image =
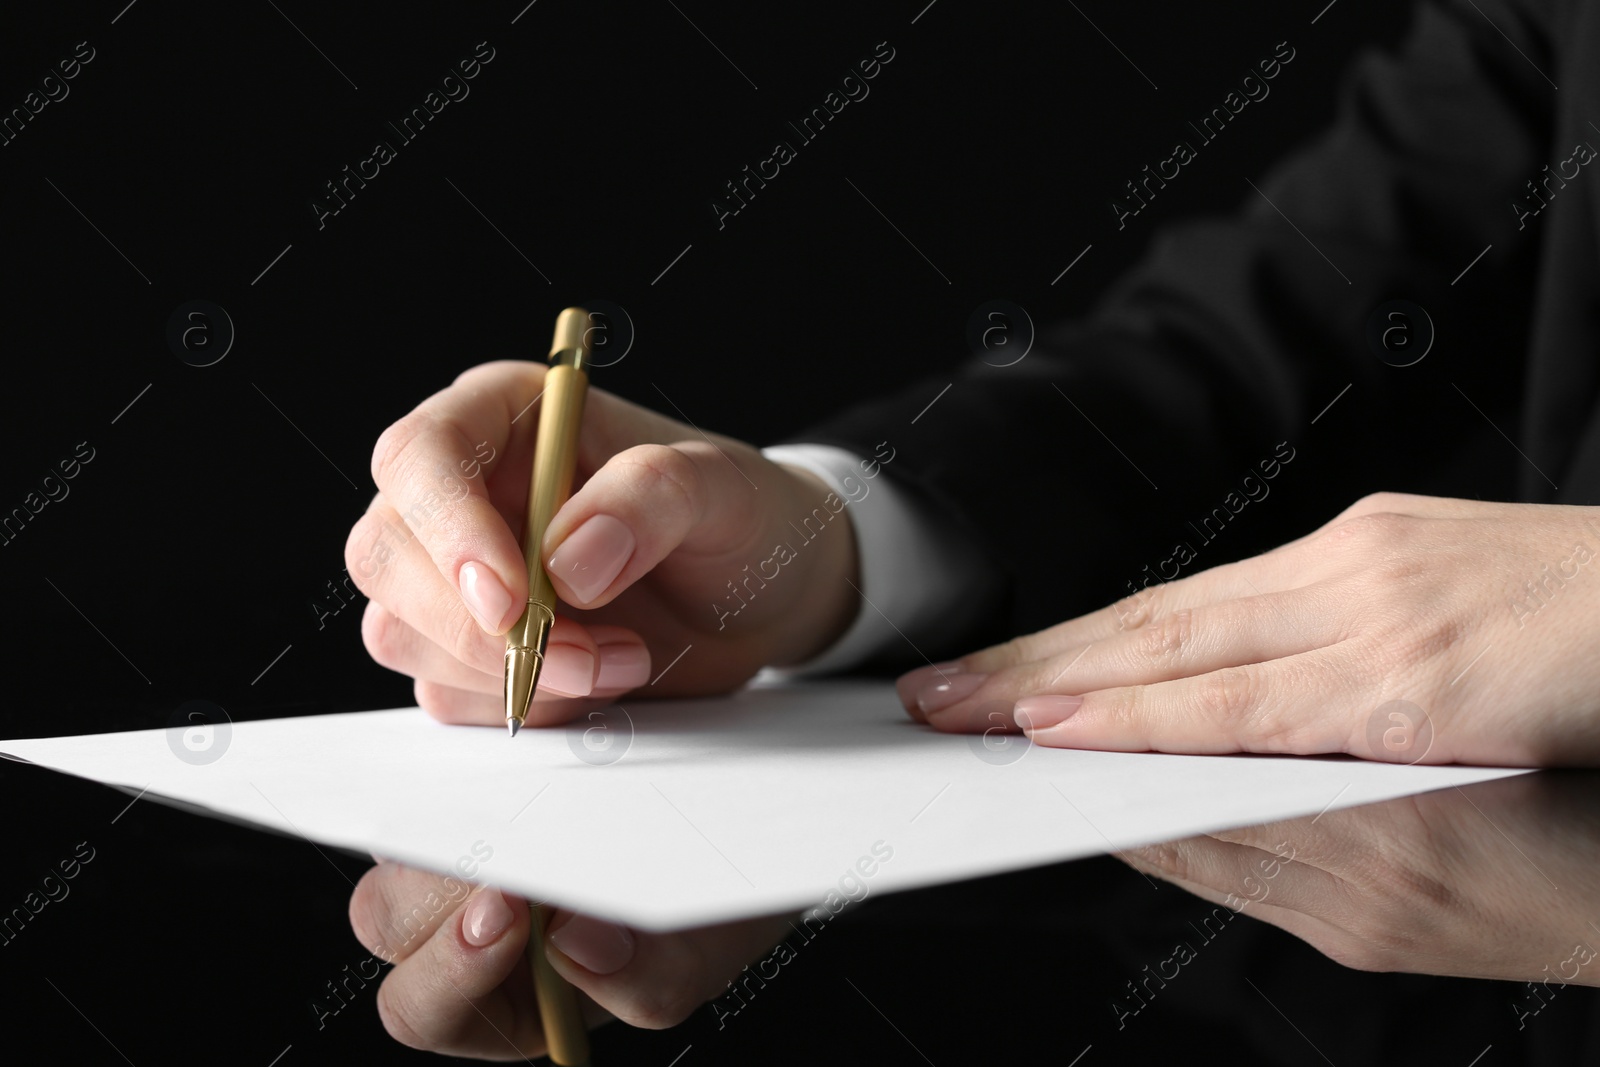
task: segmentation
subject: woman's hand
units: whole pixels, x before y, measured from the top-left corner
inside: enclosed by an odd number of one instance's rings
[[[1273,924],[1305,940],[1332,960],[1357,969],[1600,986],[1600,916],[1591,889],[1600,873],[1600,774],[1554,772],[1514,777],[1236,831],[1212,834],[1118,854],[1131,865],[1213,901]],[[1528,995],[1524,1013],[1536,1013],[1544,1001]]]
[[[588,391],[573,492],[543,537],[543,559],[561,600],[575,609],[558,616],[527,725],[558,723],[643,685],[654,695],[711,694],[733,690],[763,666],[800,662],[825,647],[847,628],[857,608],[855,540],[841,500],[811,474],[769,462],[754,447],[684,425],[596,389]],[[474,367],[384,432],[375,449],[371,470],[380,492],[350,533],[345,552],[350,574],[370,600],[363,623],[364,643],[378,663],[416,678],[416,701],[440,720],[503,725],[503,637],[527,602],[527,580],[520,542],[544,372],[542,364],[508,361]],[[752,577],[778,544],[797,540],[791,525],[820,508],[841,520],[784,561],[776,577]]]
[[[1384,761],[1529,765],[1600,764],[1600,573],[1600,511],[1574,506],[1506,504],[1379,493],[1363,499],[1324,527],[1274,551],[1151,588],[1092,614],[902,677],[899,690],[910,714],[942,730],[967,731],[1015,721],[1037,745],[1131,751],[1341,753]]]
[[[378,960],[392,964],[377,993],[378,1012],[390,1036],[409,1046],[445,1054],[493,1060],[518,1060],[546,1053],[527,952],[531,921],[527,902],[491,887],[476,887],[458,879],[381,861],[360,880],[350,901],[350,921],[358,939]],[[637,1027],[662,1028],[678,1024],[703,1003],[723,992],[729,980],[791,930],[787,917],[769,917],[669,934],[644,933],[565,911],[555,911],[546,934],[546,952],[554,968],[578,989],[585,1017],[591,1026],[613,1017]]]

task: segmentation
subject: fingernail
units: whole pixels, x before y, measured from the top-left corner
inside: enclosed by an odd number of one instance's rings
[[[483,947],[495,941],[513,924],[514,918],[512,911],[500,892],[492,887],[484,887],[468,905],[463,918],[463,936],[468,943],[477,947]]]
[[[924,714],[931,714],[954,704],[968,696],[983,683],[988,675],[980,673],[946,673],[943,680],[927,682],[916,693],[916,704]]]
[[[1014,705],[1013,715],[1019,727],[1026,731],[1045,729],[1059,724],[1074,714],[1083,702],[1081,696],[1059,695],[1028,696],[1020,699]]]
[[[576,915],[548,936],[548,940],[565,955],[580,966],[593,973],[602,975],[611,974],[626,966],[633,956],[635,944],[632,934],[625,928],[586,916]]]
[[[626,565],[636,546],[635,536],[628,526],[614,517],[601,514],[592,517],[583,523],[558,546],[549,559],[549,574],[563,580],[582,603],[587,604],[603,593]]]
[[[631,689],[642,685],[649,680],[650,656],[646,646],[630,643],[619,643],[600,646],[600,666],[594,689]]]
[[[943,678],[959,672],[958,664],[952,661],[917,668],[902,675],[896,681],[896,688],[903,705],[909,709],[916,706],[916,697],[921,688],[934,680],[943,680]]]
[[[575,646],[563,644],[551,644],[547,648],[538,680],[539,687],[552,690],[562,695],[579,697],[588,695],[593,688],[595,671],[595,657],[586,650]]]
[[[500,634],[505,628],[505,619],[512,602],[512,597],[493,570],[481,562],[469,561],[459,568],[458,583],[463,600],[483,628],[491,634]]]

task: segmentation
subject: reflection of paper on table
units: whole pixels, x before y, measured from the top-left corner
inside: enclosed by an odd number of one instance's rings
[[[415,708],[235,723],[222,758],[203,766],[177,759],[165,730],[0,742],[4,754],[206,812],[441,871],[478,861],[474,879],[643,928],[671,929],[815,905],[831,891],[865,882],[873,893],[1000,872],[1213,830],[1249,825],[1519,773],[1503,769],[1403,766],[1337,758],[1207,757],[1052,750],[1010,739],[1010,754],[985,747],[982,736],[941,734],[909,722],[888,683],[833,681],[751,689],[714,701],[636,702],[608,713],[609,732],[583,737],[599,720],[508,736],[499,728],[445,726]],[[865,856],[870,877],[846,874]],[[602,766],[579,758],[605,759],[627,745],[619,759]]]

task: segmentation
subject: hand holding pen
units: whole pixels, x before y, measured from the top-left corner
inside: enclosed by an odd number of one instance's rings
[[[346,550],[350,573],[369,598],[362,636],[377,662],[416,677],[416,701],[441,721],[507,727],[507,640],[528,608],[530,562],[539,562],[558,600],[524,718],[526,728],[560,724],[637,689],[650,696],[707,695],[734,690],[765,664],[797,663],[833,641],[852,620],[859,581],[848,512],[815,475],[767,461],[755,447],[658,414],[597,388],[587,390],[576,432],[571,497],[555,507],[535,553],[518,543],[532,488],[536,438],[550,408],[551,366],[534,361],[503,361],[472,368],[384,432],[374,451],[373,470],[380,492],[351,533]],[[418,900],[437,892],[448,904],[419,935],[393,951],[378,1005],[390,1034],[409,1044],[459,1056],[541,1055],[549,1048],[530,978],[529,955],[542,947],[547,966],[579,991],[578,1006],[590,1023],[611,1015],[635,1026],[662,1027],[679,1022],[791,929],[781,916],[671,934],[646,933],[560,910],[538,916],[547,924],[542,944],[531,944],[534,915],[527,903],[489,886],[450,897],[437,876],[385,861],[366,873],[351,901],[352,924],[364,944],[377,948]],[[781,542],[794,550],[765,588],[749,577]],[[661,377],[661,405],[693,404],[693,388]],[[570,330],[557,336],[555,353],[576,347]],[[537,648],[538,624],[531,634],[512,647]],[[830,521],[805,520],[819,509]],[[450,973],[460,991],[438,980]]]

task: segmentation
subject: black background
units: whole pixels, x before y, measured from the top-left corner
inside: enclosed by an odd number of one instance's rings
[[[1357,50],[1395,41],[1407,6],[1356,0],[1311,3],[980,5],[949,0],[888,5],[569,4],[411,5],[113,2],[0,13],[0,109],[9,110],[82,40],[96,56],[0,155],[5,306],[2,512],[11,510],[84,440],[96,457],[0,554],[8,646],[6,736],[157,727],[185,700],[213,700],[235,720],[412,703],[410,681],[373,665],[361,647],[359,603],[323,619],[314,605],[342,575],[345,535],[372,495],[368,458],[381,430],[465,368],[494,357],[538,358],[558,308],[597,297],[625,306],[636,328],[635,347],[596,384],[654,408],[666,393],[700,426],[766,444],[852,404],[961,362],[969,314],[995,297],[1017,302],[1040,324],[1082,312],[1166,221],[1238,206],[1259,170],[1327,123],[1341,70]],[[344,918],[360,859],[322,859],[307,843],[230,826],[10,763],[0,774],[8,820],[0,908],[9,909],[82,840],[97,850],[65,901],[50,906],[0,952],[0,1003],[8,1046],[82,1063],[222,1062],[280,1064],[425,1061],[384,1036],[368,995],[319,1029],[309,1002],[340,969],[365,957]],[[1309,1062],[1311,1053],[1284,1021],[1260,1010],[1243,1033],[1174,998],[1137,1037],[1116,1034],[1105,1001],[1163,938],[1134,918],[1144,881],[1111,861],[1094,861],[872,904],[721,1034],[705,1013],[662,1035],[610,1027],[596,1038],[601,1062],[701,1063],[961,1061],[998,1048],[1024,1062],[1127,1062],[1219,1041],[1241,1062]],[[1455,1018],[1481,984],[1355,977],[1284,935],[1260,928],[1228,952],[1263,946],[1253,974],[1283,975],[1280,1006],[1329,1048],[1359,1003],[1410,1003],[1444,1062],[1516,1062],[1525,1050],[1497,991],[1479,998],[1505,1017]],[[1249,115],[1120,233],[1108,200],[1283,39],[1299,53]],[[871,87],[721,230],[711,202],[883,40],[896,50]],[[482,40],[496,51],[470,88],[320,229],[310,203],[379,139]],[[194,298],[225,307],[238,335],[221,363],[193,368],[167,345],[168,316]],[[1540,1023],[1551,1036],[1589,1006],[1575,990]],[[838,981],[857,980],[902,1036]]]

